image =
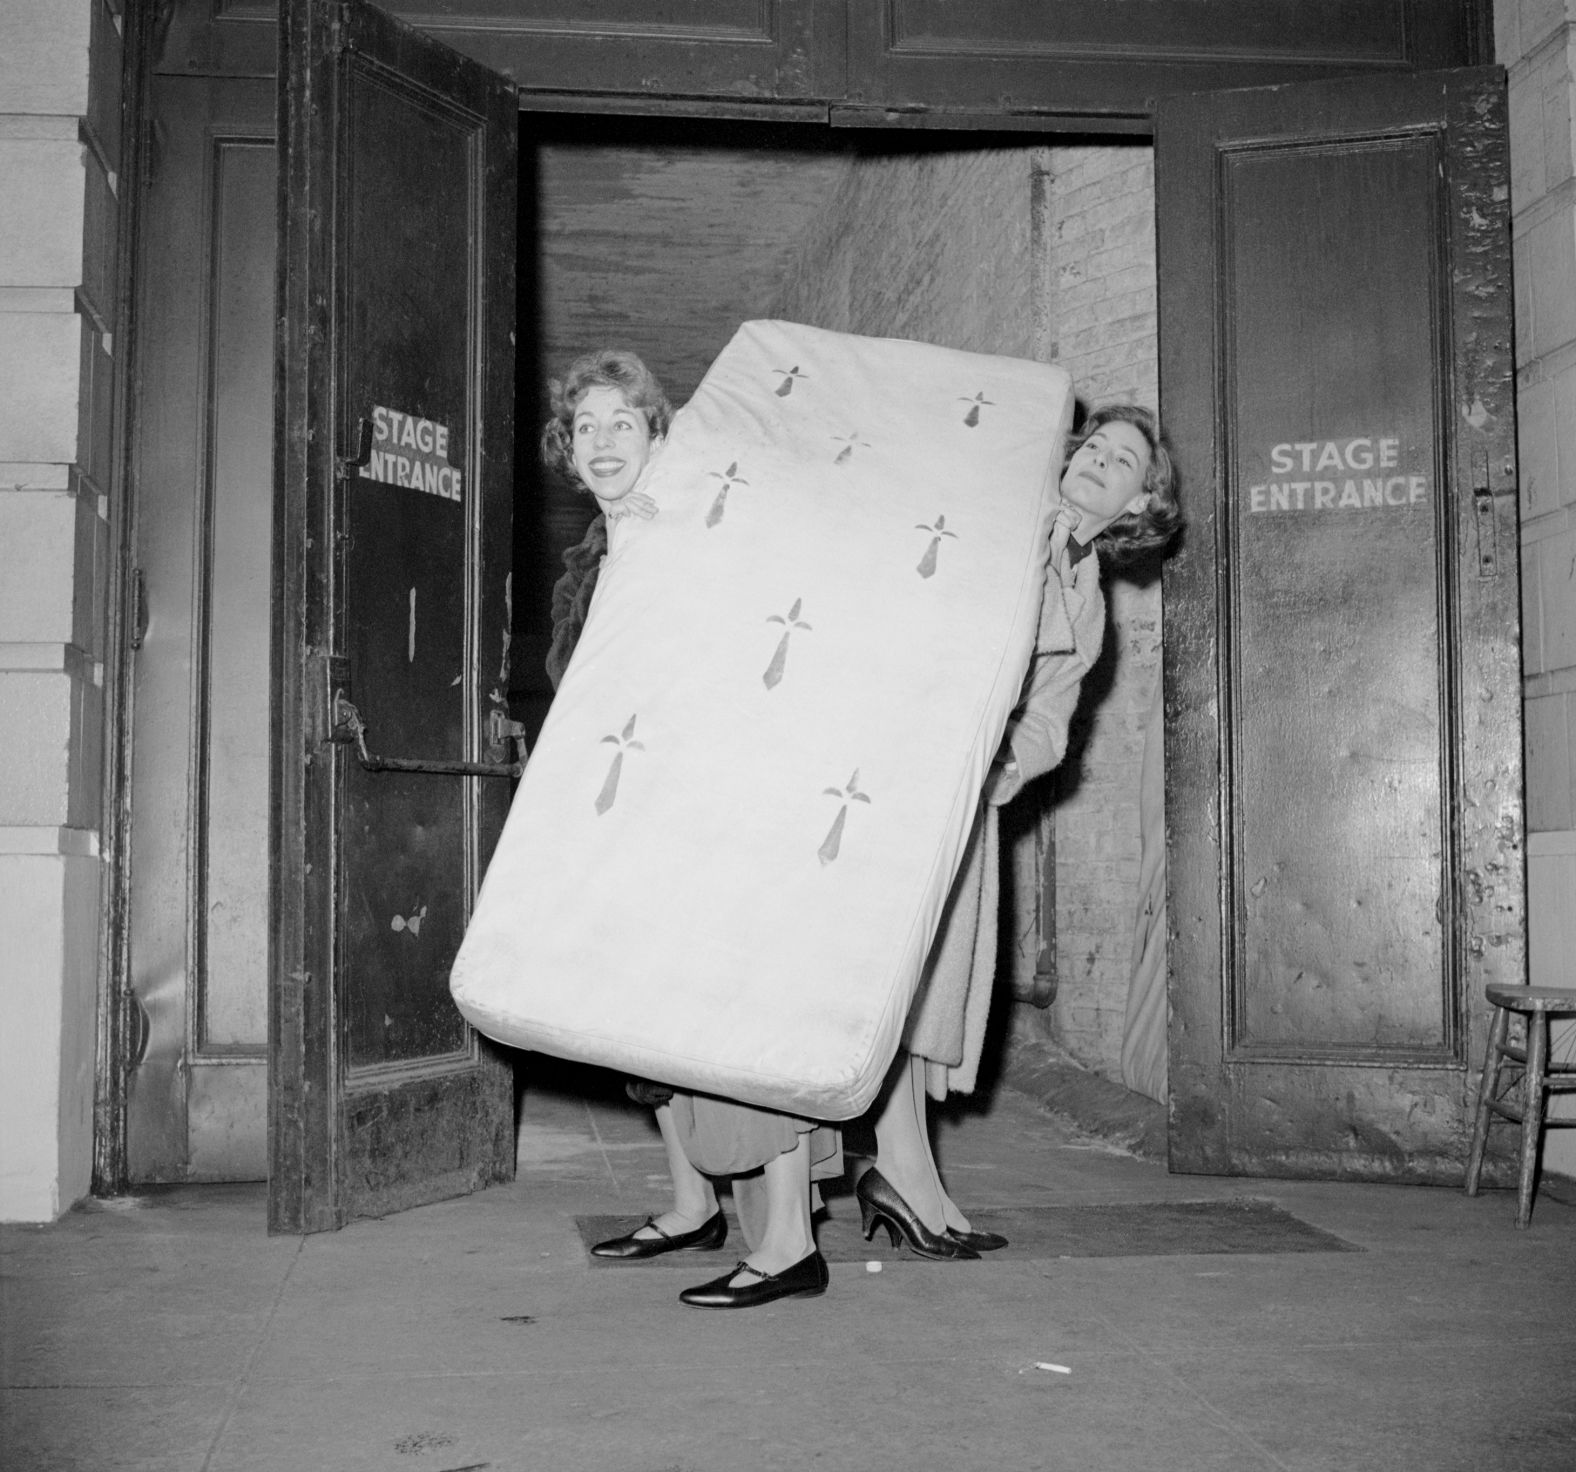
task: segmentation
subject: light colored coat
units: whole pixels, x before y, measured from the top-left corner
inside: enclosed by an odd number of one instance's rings
[[[1058,766],[1066,750],[1068,729],[1084,676],[1099,657],[1105,634],[1105,609],[1096,554],[1091,553],[1078,562],[1065,586],[1054,569],[1048,568],[1036,649],[1020,700],[1008,722],[1001,754],[1017,764],[993,782],[981,799],[965,853],[909,1015],[903,1046],[927,1062],[927,1090],[933,1097],[972,1092],[977,1078],[996,967],[1000,840],[997,810],[1026,783]]]

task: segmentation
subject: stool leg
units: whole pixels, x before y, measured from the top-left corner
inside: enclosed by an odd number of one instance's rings
[[[1496,1007],[1492,1020],[1481,1075],[1464,1191],[1470,1196],[1477,1195],[1491,1113],[1488,1102],[1497,1088],[1501,1058],[1500,1050],[1505,1040],[1509,1015],[1507,1009]]]
[[[1540,1012],[1527,1015],[1527,1064],[1523,1079],[1522,1155],[1516,1226],[1523,1229],[1529,1225],[1544,1108],[1544,1095],[1549,1037],[1547,1015]]]

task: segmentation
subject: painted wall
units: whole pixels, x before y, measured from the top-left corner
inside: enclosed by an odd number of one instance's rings
[[[97,957],[101,932],[100,809],[104,617],[113,373],[122,0],[7,0],[0,60],[0,352],[0,753],[0,1166],[0,1220],[47,1220],[86,1193],[91,1176]]]
[[[1530,978],[1534,984],[1576,986],[1576,699],[1576,354],[1576,0],[1496,0],[1496,55],[1509,74],[1522,534],[1523,659],[1527,798]],[[1576,1176],[1576,1129],[1549,1130],[1543,1152],[1545,1168]],[[1554,1056],[1576,1059],[1576,1023],[1555,1027]],[[1576,1097],[1565,1095],[1552,1112],[1576,1119]]]

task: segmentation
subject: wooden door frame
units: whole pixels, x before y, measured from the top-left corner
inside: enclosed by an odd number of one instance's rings
[[[102,850],[104,866],[99,945],[92,1194],[108,1197],[127,1189],[126,1092],[139,1039],[131,1001],[127,912],[130,883],[126,851],[131,799],[131,577],[135,487],[130,474],[134,388],[129,369],[135,358],[139,203],[145,194],[151,162],[146,123],[149,87],[157,64],[155,22],[146,7],[131,6],[127,15],[122,67],[124,153],[117,258],[119,293],[113,451],[105,599],[105,656]],[[757,101],[736,96],[662,97],[630,94],[555,92],[519,89],[520,111],[798,122],[868,130],[916,129],[1128,140],[1153,137],[1153,105],[1146,116],[938,108],[885,109],[878,106],[808,101]],[[1461,0],[1468,65],[1493,59],[1492,0]],[[247,31],[241,45],[218,48],[213,75],[265,75],[274,48],[258,49]],[[1264,80],[1245,68],[1241,87]]]

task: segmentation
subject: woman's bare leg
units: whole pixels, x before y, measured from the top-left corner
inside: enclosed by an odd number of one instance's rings
[[[931,1147],[927,1123],[927,1100],[924,1059],[904,1052],[898,1058],[894,1076],[874,1125],[880,1172],[930,1231],[940,1232],[948,1228],[968,1232],[970,1223],[945,1191]]]
[[[697,1230],[717,1212],[718,1202],[711,1180],[695,1168],[684,1153],[669,1104],[663,1104],[655,1108],[655,1117],[666,1151],[673,1191],[673,1208],[653,1219],[660,1232],[644,1226],[633,1235],[641,1238],[655,1238],[662,1234],[674,1236]]]
[[[765,1198],[765,1219],[759,1245],[745,1259],[747,1265],[761,1273],[776,1274],[809,1256],[815,1249],[810,1217],[810,1135],[802,1132],[794,1149],[780,1154],[765,1164],[760,1178]],[[759,1280],[748,1274],[731,1279],[733,1286],[746,1286]]]

